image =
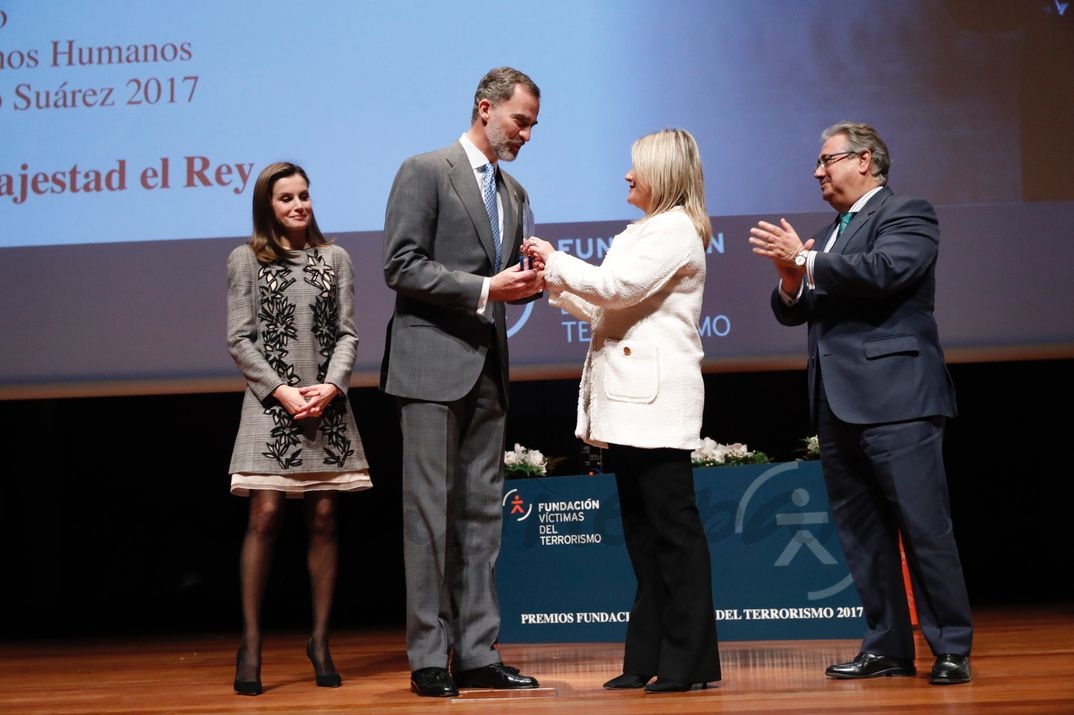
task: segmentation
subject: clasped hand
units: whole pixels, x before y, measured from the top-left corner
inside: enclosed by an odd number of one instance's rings
[[[273,392],[273,396],[285,407],[295,420],[320,417],[323,413],[325,408],[340,392],[336,386],[331,384],[317,384],[297,388],[285,385],[281,385]]]

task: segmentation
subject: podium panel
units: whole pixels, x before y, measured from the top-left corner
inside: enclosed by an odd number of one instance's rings
[[[857,638],[865,631],[862,609],[831,520],[819,462],[809,461],[694,469],[697,502],[708,539],[712,562],[715,616],[720,640],[763,640]],[[636,585],[623,538],[616,485],[613,475],[509,479],[505,483],[503,545],[496,568],[502,616],[501,641],[509,643],[622,642]]]

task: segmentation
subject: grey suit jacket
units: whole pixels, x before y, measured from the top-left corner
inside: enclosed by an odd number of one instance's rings
[[[476,383],[491,345],[496,344],[503,386],[508,384],[508,356],[504,304],[489,301],[485,317],[476,315],[483,277],[493,275],[500,269],[493,266],[495,253],[490,224],[474,174],[461,144],[457,140],[448,147],[406,159],[397,173],[391,189],[385,219],[384,246],[384,274],[387,285],[396,291],[395,311],[387,330],[380,386],[387,393],[401,397],[434,401],[451,401],[463,397]],[[502,268],[516,263],[522,238],[521,208],[528,196],[517,181],[501,169],[498,189],[503,207]]]
[[[817,375],[822,370],[825,395],[835,416],[853,424],[872,424],[936,416],[955,416],[956,406],[953,385],[946,366],[934,316],[935,271],[939,245],[939,227],[933,206],[921,198],[898,197],[884,187],[854,217],[829,253],[817,253],[814,264],[815,290],[805,289],[802,299],[792,306],[785,305],[775,290],[770,303],[778,321],[788,326],[808,322],[808,369],[811,412],[815,417]],[[813,236],[817,246],[824,246],[834,225],[829,225]]]

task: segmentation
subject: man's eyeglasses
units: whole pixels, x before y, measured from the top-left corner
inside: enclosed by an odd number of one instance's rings
[[[856,155],[860,152],[852,151],[845,151],[836,153],[820,155],[815,164],[815,170],[823,166],[827,169],[832,164],[848,156]]]

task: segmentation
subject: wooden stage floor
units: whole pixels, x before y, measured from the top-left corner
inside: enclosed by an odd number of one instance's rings
[[[315,688],[301,633],[267,633],[262,672],[265,693],[256,697],[237,696],[232,689],[237,634],[197,634],[138,638],[59,641],[0,642],[0,712],[15,715],[67,715],[96,713],[167,714],[261,713],[510,714],[525,715],[638,715],[654,713],[1007,713],[1060,715],[1074,713],[1074,605],[993,608],[977,611],[972,684],[932,687],[926,680],[932,659],[919,634],[918,677],[835,682],[822,676],[826,666],[855,656],[857,640],[739,641],[720,643],[724,678],[720,686],[684,694],[651,695],[638,691],[604,691],[600,684],[620,672],[622,644],[503,644],[504,660],[539,679],[542,688],[530,691],[465,691],[456,699],[419,698],[411,693],[402,631],[346,631],[333,634],[333,657],[345,681],[339,689]]]

